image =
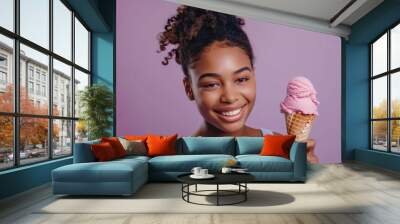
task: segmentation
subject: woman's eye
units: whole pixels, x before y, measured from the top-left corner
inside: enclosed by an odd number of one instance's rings
[[[201,85],[202,88],[209,89],[214,89],[219,87],[219,84],[217,83],[207,83],[209,84],[205,84]]]
[[[241,83],[247,82],[249,79],[248,77],[243,77],[236,80],[236,82],[240,84]]]
[[[208,89],[213,89],[218,87],[220,85],[217,83],[210,83],[203,86]]]

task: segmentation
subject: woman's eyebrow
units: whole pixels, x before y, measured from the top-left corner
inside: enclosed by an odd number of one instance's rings
[[[221,75],[217,73],[205,73],[201,75],[198,80],[199,81],[204,78],[209,77],[220,77]],[[251,70],[248,66],[244,66],[246,67],[243,67],[233,72],[234,75],[242,73],[243,71],[247,71],[251,72]]]
[[[198,80],[199,81],[204,78],[209,77],[220,77],[221,75],[217,73],[205,73],[201,75]]]
[[[232,73],[235,75],[240,73],[244,71],[248,71],[251,72],[251,69],[250,68],[246,66],[246,67],[241,68],[237,70],[234,72]]]

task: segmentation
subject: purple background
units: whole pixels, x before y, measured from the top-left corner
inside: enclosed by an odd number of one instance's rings
[[[177,4],[158,0],[117,0],[117,59],[116,76],[117,98],[117,135],[164,134],[178,133],[181,137],[193,134],[202,122],[202,118],[193,101],[189,101],[185,94],[182,82],[183,74],[180,67],[174,61],[167,66],[163,66],[161,62],[165,54],[157,54],[158,44],[156,37],[158,33],[162,31],[167,19],[176,13]],[[315,122],[310,137],[315,139],[317,144],[315,151],[321,163],[336,163],[341,162],[341,42],[339,37],[293,28],[245,18],[245,28],[253,47],[256,59],[255,63],[257,82],[257,99],[253,111],[248,120],[247,125],[258,128],[267,128],[282,133],[286,132],[284,117],[279,108],[280,101],[285,98],[287,81],[296,76],[306,76],[312,81],[318,93],[319,107],[319,116]]]

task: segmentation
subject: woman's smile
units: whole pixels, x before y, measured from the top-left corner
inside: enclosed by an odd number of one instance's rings
[[[214,110],[214,111],[223,122],[232,123],[236,122],[242,119],[245,112],[245,108],[247,104],[241,106],[236,109],[232,109],[230,108]]]

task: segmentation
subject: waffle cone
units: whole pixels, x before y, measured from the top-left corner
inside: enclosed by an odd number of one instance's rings
[[[312,126],[312,124],[316,117],[316,115],[309,115],[298,113],[289,113],[291,114],[286,113],[285,116],[287,132],[290,135],[296,135],[296,141],[303,142],[304,142],[308,139]]]

